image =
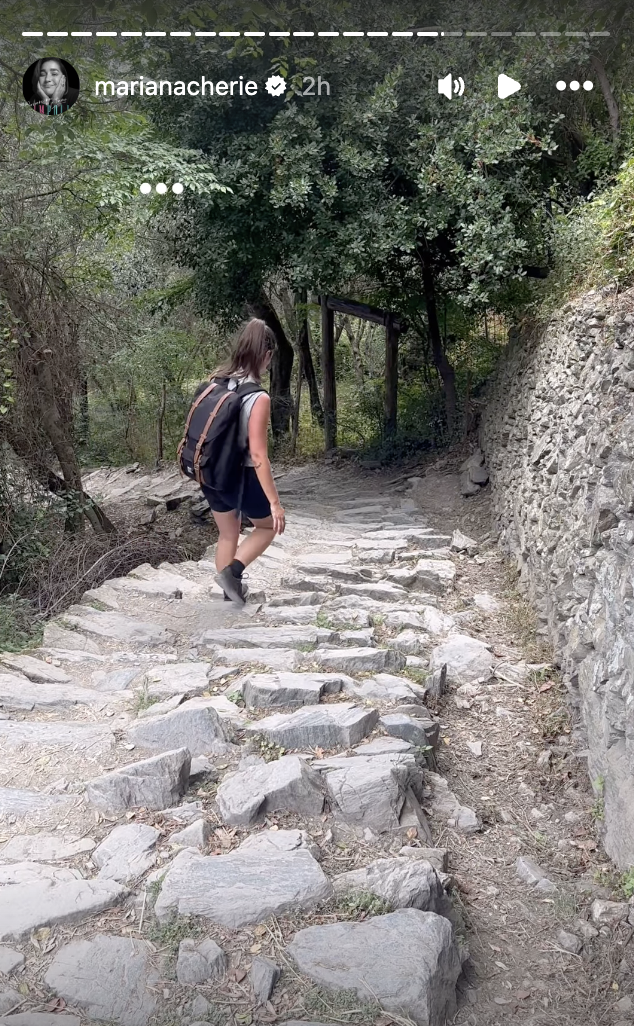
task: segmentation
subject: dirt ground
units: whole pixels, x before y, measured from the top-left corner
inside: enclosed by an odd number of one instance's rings
[[[456,899],[464,918],[471,957],[462,982],[460,1008],[454,1022],[463,1026],[501,1026],[510,1022],[523,1026],[624,1026],[634,1023],[634,931],[626,924],[614,928],[600,927],[597,936],[585,939],[591,902],[596,898],[626,901],[619,878],[601,848],[601,805],[588,780],[581,725],[571,722],[565,691],[552,651],[537,634],[534,613],[514,588],[515,573],[496,548],[489,485],[469,499],[460,494],[456,470],[468,451],[463,448],[439,459],[407,468],[410,475],[423,477],[413,494],[429,524],[447,533],[456,528],[482,543],[476,560],[463,560],[451,611],[470,610],[465,628],[510,661],[548,664],[522,681],[487,683],[476,698],[462,701],[450,692],[437,707],[443,725],[438,767],[462,802],[477,811],[483,821],[483,832],[465,837],[448,830],[434,842],[449,848]],[[540,896],[518,880],[514,866],[519,855],[534,859],[558,888],[553,894]],[[462,596],[487,591],[500,601],[500,611],[488,614],[465,603]],[[561,948],[561,929],[575,933],[584,943],[579,955]],[[476,757],[466,744],[482,741],[482,756]]]

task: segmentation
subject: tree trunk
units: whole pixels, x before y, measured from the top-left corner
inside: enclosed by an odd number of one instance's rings
[[[454,369],[447,359],[442,342],[437,312],[433,272],[430,264],[429,255],[426,251],[422,251],[421,258],[424,294],[426,303],[429,335],[431,344],[433,362],[441,378],[444,392],[447,423],[449,438],[453,437],[456,426],[456,412],[457,404]]]
[[[322,429],[324,425],[324,416],[310,346],[310,331],[306,306],[307,300],[307,292],[304,288],[299,295],[299,304],[303,304],[304,309],[300,314],[300,321],[298,335],[298,348],[304,375],[308,384],[311,412],[313,418]]]
[[[279,440],[289,429],[292,411],[292,402],[290,386],[294,356],[294,350],[286,335],[275,310],[266,294],[263,291],[257,301],[248,304],[250,315],[263,319],[275,334],[277,345],[271,364],[270,378],[271,408],[271,423],[274,439]]]
[[[296,385],[296,392],[293,416],[293,420],[291,440],[291,456],[295,455],[299,431],[302,381],[303,377],[303,355],[300,348],[298,356],[297,378]]]
[[[75,533],[82,530],[85,516],[95,531],[110,533],[116,529],[103,512],[84,494],[81,478],[81,473],[72,442],[62,421],[55,398],[53,381],[49,366],[46,361],[39,359],[33,365],[33,373],[39,393],[41,422],[61,468],[63,480],[63,489],[56,489],[66,496],[67,504],[66,531]],[[47,474],[47,484],[50,489],[52,478],[58,477],[49,470]]]
[[[591,64],[596,72],[608,112],[613,138],[614,148],[617,149],[620,141],[620,118],[618,105],[613,93],[604,65],[596,55],[591,58]]]
[[[82,442],[87,443],[89,436],[89,404],[88,381],[87,376],[83,374],[80,381],[79,402],[80,437]]]
[[[359,388],[363,388],[365,380],[365,371],[359,343],[359,335],[352,330],[348,317],[344,317],[344,327],[350,343],[353,357],[353,362],[356,381]]]
[[[334,312],[327,307],[327,295],[322,295],[321,300],[322,340],[322,364],[325,450],[328,452],[335,448],[337,443],[337,417],[336,394],[335,356],[334,347]]]
[[[163,429],[166,406],[166,382],[163,380],[161,390],[161,398],[157,415],[157,466],[163,459],[164,448],[163,441]]]

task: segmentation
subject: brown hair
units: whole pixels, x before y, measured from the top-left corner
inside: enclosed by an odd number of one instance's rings
[[[239,375],[251,376],[259,382],[261,369],[267,354],[275,349],[276,341],[274,333],[264,320],[256,318],[252,318],[244,325],[239,334],[231,356],[214,370],[209,379],[224,378]]]

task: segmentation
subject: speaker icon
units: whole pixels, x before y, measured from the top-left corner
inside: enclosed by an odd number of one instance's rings
[[[443,78],[438,79],[438,93],[445,96],[451,100],[453,94],[461,96],[464,94],[464,81],[462,77],[459,77],[454,79],[450,73]]]

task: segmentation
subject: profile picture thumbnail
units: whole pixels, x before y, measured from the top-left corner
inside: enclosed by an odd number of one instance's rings
[[[80,86],[79,77],[75,68],[68,62],[59,58],[43,57],[29,66],[23,77],[23,96],[36,112],[46,115],[58,115],[69,109],[77,101]]]

